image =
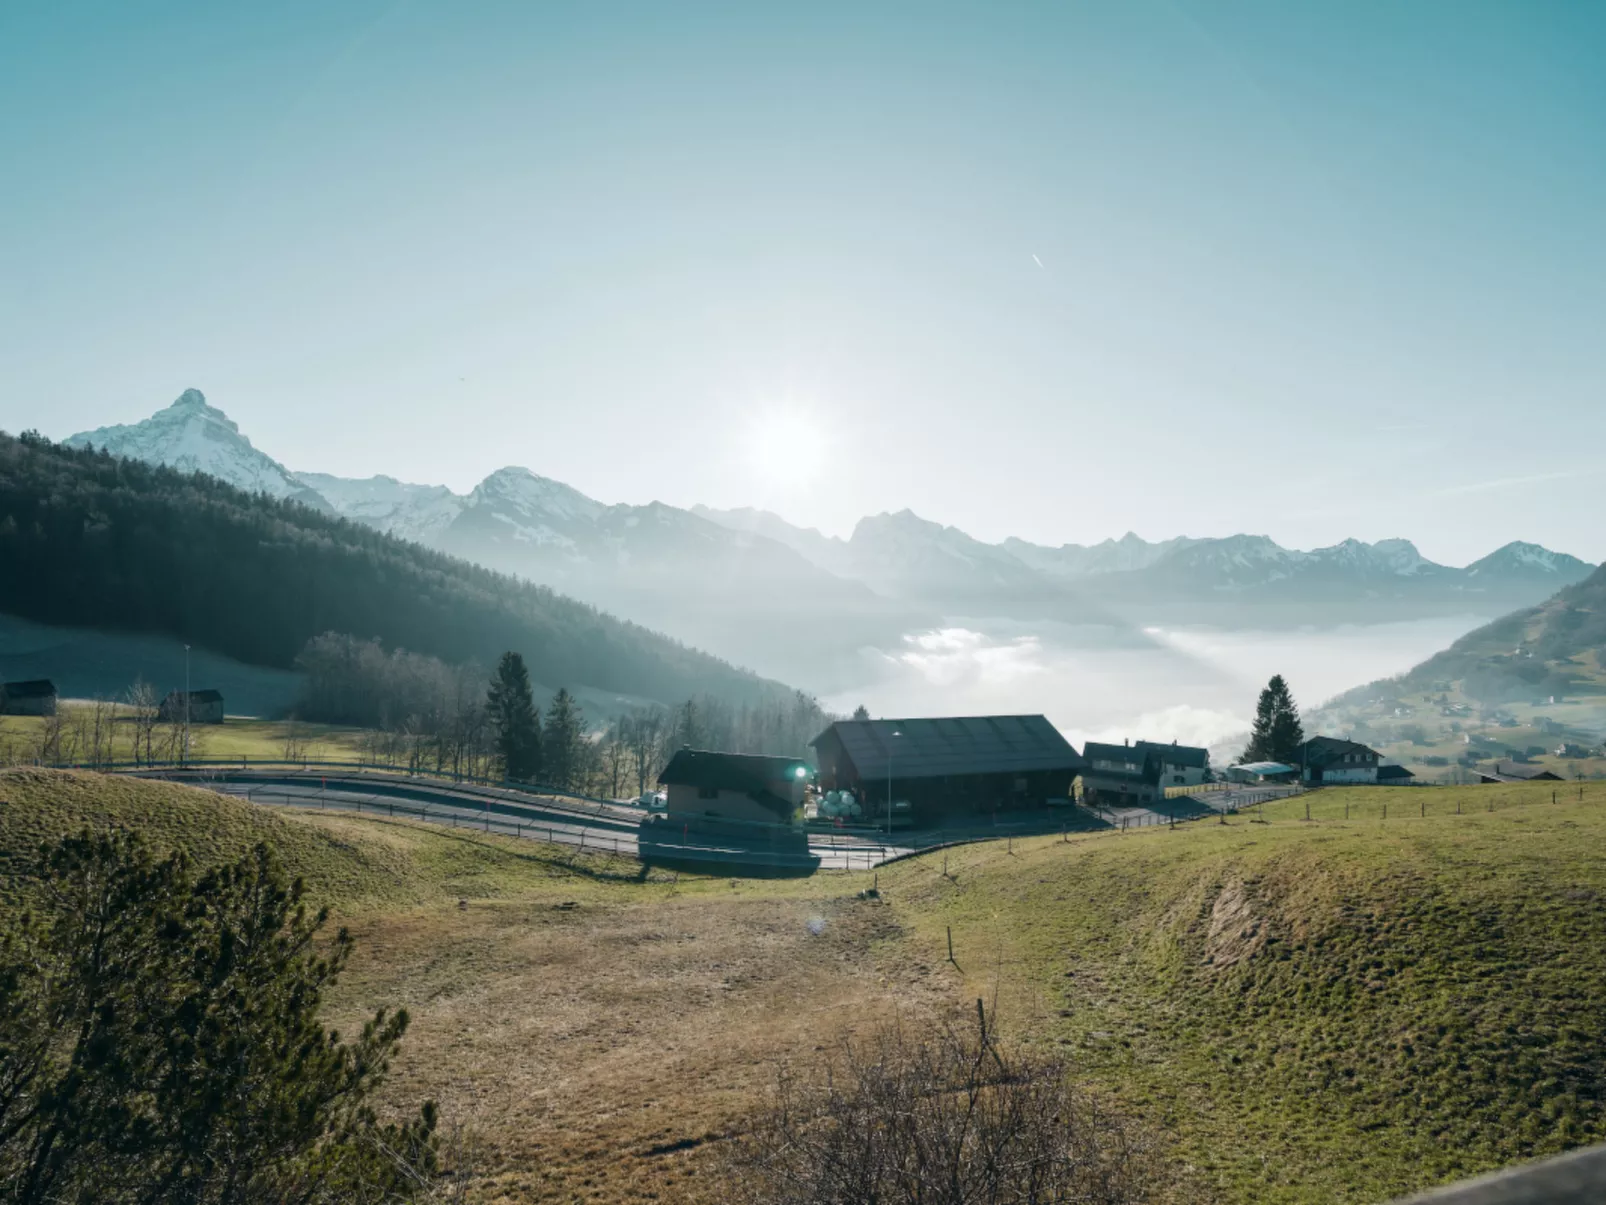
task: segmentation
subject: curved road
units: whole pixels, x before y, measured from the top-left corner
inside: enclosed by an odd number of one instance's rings
[[[291,770],[180,769],[133,770],[135,776],[185,783],[266,805],[349,811],[370,815],[393,816],[640,858],[638,839],[642,810],[629,806],[371,771],[322,772]],[[756,869],[867,869],[915,851],[911,845],[885,843],[859,835],[809,833],[808,856],[782,854],[729,839],[674,831],[676,825],[659,824],[648,852],[648,860],[691,864],[732,865]]]

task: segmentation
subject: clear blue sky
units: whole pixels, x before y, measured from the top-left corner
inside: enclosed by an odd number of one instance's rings
[[[610,501],[769,505],[796,520],[844,532],[861,513],[906,507],[985,537],[1091,541],[1132,528],[1149,537],[1263,532],[1294,546],[1402,535],[1454,563],[1516,537],[1606,559],[1606,4],[1521,2],[940,4],[170,3],[0,5],[0,427],[54,435],[143,416],[195,385],[271,454],[297,468],[469,485],[500,464],[521,463]]]

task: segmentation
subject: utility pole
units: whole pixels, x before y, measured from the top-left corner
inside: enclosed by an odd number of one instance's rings
[[[184,644],[185,660],[184,734],[181,764],[187,765],[190,748],[190,724],[191,720],[190,711],[190,644]]]
[[[892,790],[893,778],[892,774],[893,758],[893,747],[889,738],[888,749],[887,788],[887,832],[890,842],[892,831],[893,795]],[[901,732],[895,729],[890,734],[891,739],[901,737]]]

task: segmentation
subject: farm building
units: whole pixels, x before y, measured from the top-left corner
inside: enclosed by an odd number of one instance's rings
[[[55,715],[57,708],[57,689],[50,680],[31,680],[5,683],[0,686],[0,713],[15,715],[48,716]]]
[[[1504,760],[1499,760],[1486,767],[1481,765],[1475,769],[1481,783],[1520,783],[1534,781],[1562,781],[1561,776],[1540,765]]]
[[[1413,771],[1402,765],[1393,763],[1378,765],[1376,780],[1379,784],[1388,785],[1407,785],[1416,777]]]
[[[161,702],[159,710],[160,720],[169,723],[183,723],[187,719],[190,724],[222,724],[224,720],[224,697],[217,689],[206,689],[188,692],[188,710],[186,715],[186,692],[177,690],[171,691]]]
[[[678,751],[657,778],[666,789],[666,815],[670,822],[693,823],[706,828],[709,821],[769,824],[791,824],[802,804],[808,776],[807,766],[800,759],[758,755],[736,754],[685,748]]]
[[[1300,748],[1301,775],[1306,783],[1349,784],[1375,784],[1378,780],[1378,766],[1381,756],[1374,750],[1357,742],[1326,736],[1317,736],[1306,741]]]
[[[1154,803],[1164,798],[1167,787],[1195,786],[1207,781],[1209,770],[1208,750],[1200,748],[1140,741],[1119,745],[1091,742],[1084,746],[1085,766],[1081,773],[1083,798],[1085,802],[1119,806]]]
[[[1235,765],[1226,768],[1225,775],[1230,782],[1248,784],[1277,783],[1288,782],[1298,778],[1299,772],[1297,767],[1273,761],[1262,761]]]
[[[1167,787],[1200,785],[1209,780],[1209,752],[1203,748],[1182,746],[1175,741],[1168,744],[1138,740],[1133,745],[1154,757],[1161,785]]]
[[[872,818],[878,814],[886,822],[891,802],[893,822],[924,824],[985,814],[1001,809],[1069,803],[1071,784],[1084,761],[1043,715],[1028,715],[836,721],[811,743],[818,757],[820,787],[825,790],[851,790]]]

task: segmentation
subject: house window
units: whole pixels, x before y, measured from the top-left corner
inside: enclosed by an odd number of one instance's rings
[[[1185,784],[1185,776],[1181,774],[1174,775],[1174,784]]]
[[[701,800],[717,800],[719,796],[719,791],[717,787],[707,786],[699,786],[698,791],[698,798]]]

